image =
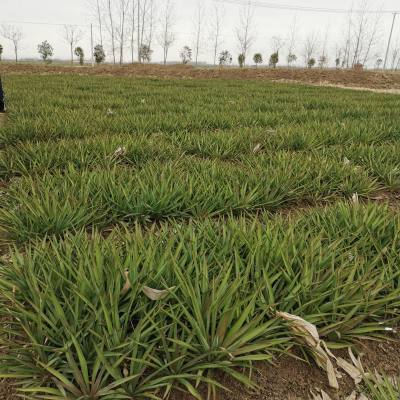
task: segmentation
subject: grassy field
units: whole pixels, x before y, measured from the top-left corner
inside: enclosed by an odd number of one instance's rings
[[[381,338],[400,321],[400,214],[380,199],[395,197],[400,188],[400,96],[336,89],[251,81],[217,80],[165,80],[67,75],[38,76],[16,75],[5,78],[9,110],[4,126],[0,128],[0,175],[2,186],[0,201],[0,224],[3,255],[0,268],[0,317],[3,321],[0,376],[14,378],[28,398],[63,399],[156,399],[179,388],[200,399],[199,387],[208,386],[209,396],[219,387],[216,372],[222,372],[252,388],[251,373],[254,362],[268,362],[300,343],[290,324],[276,316],[278,311],[294,314],[314,324],[330,349],[343,348],[367,337]]]

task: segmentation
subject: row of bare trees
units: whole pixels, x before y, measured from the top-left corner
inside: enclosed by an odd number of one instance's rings
[[[109,57],[114,64],[128,62],[143,62],[150,61],[153,49],[157,44],[162,50],[164,65],[168,60],[170,50],[177,40],[177,11],[173,0],[87,0],[95,25],[96,42],[106,49]],[[281,63],[291,66],[301,59],[306,66],[317,64],[322,68],[332,64],[339,68],[353,68],[358,65],[372,65],[379,68],[383,61],[382,42],[380,42],[383,35],[382,16],[380,12],[373,13],[369,8],[368,0],[359,0],[356,9],[349,10],[342,32],[342,37],[337,40],[336,46],[332,49],[329,44],[329,26],[324,33],[312,31],[301,40],[299,21],[296,16],[289,25],[288,32],[286,36],[273,36],[269,42],[271,51]],[[207,9],[203,0],[197,0],[197,4],[193,11],[192,22],[192,37],[193,61],[196,65],[206,50],[211,52],[214,65],[218,63],[218,57],[224,45],[224,37],[227,33],[223,5],[215,4]],[[251,2],[240,8],[237,22],[234,33],[240,58],[245,65],[250,53],[255,44],[257,36],[255,26],[255,9]],[[63,37],[68,45],[72,63],[75,48],[84,35],[78,26],[64,26]],[[18,52],[23,35],[19,28],[10,25],[1,27],[0,34],[12,43],[17,61]],[[393,69],[400,69],[400,36],[392,42],[388,65]]]
[[[161,8],[156,5],[156,0],[92,0],[89,4],[93,15],[97,23],[98,31],[98,38],[102,46],[109,48],[112,62],[121,64],[125,62],[126,55],[126,51],[130,49],[130,61],[144,62],[153,44],[155,37],[163,49],[164,57],[164,62],[166,63],[169,50],[176,38],[174,30],[175,14],[174,6],[171,0],[164,0]]]
[[[99,29],[100,42],[110,48],[113,63],[118,62],[116,54],[118,48],[120,64],[124,61],[124,49],[129,46],[131,51],[131,61],[143,62],[141,55],[144,46],[149,51],[153,46],[154,35],[163,51],[163,62],[167,62],[169,51],[176,39],[177,14],[172,0],[90,0]],[[344,36],[336,46],[334,59],[328,60],[328,54],[333,53],[328,46],[328,28],[325,34],[315,31],[308,34],[303,40],[299,40],[299,24],[296,16],[293,20],[286,37],[273,36],[271,43],[273,53],[287,52],[286,61],[289,66],[301,58],[308,67],[310,60],[316,60],[321,67],[327,66],[329,61],[338,67],[351,68],[359,64],[366,65],[373,60],[374,64],[382,57],[379,40],[382,35],[382,14],[378,12],[372,14],[369,8],[368,0],[360,0],[356,10],[351,9],[346,17]],[[225,26],[222,7],[217,4],[207,10],[204,1],[199,0],[193,14],[192,44],[194,64],[198,64],[200,56],[205,49],[204,43],[208,42],[207,50],[211,50],[213,63],[217,65],[218,55],[222,46]],[[240,9],[235,34],[238,50],[245,61],[256,40],[254,21],[255,8],[249,2]],[[400,38],[393,44],[391,65],[393,69],[399,68],[400,58]],[[104,29],[108,34],[105,40]],[[130,43],[125,40],[129,35]]]
[[[15,61],[18,62],[19,56],[20,46],[24,36],[22,29],[17,26],[4,24],[0,28],[0,36],[7,40],[11,42],[14,52]],[[71,64],[73,62],[74,54],[74,50],[79,42],[83,38],[83,33],[81,29],[74,25],[65,25],[61,31],[61,35],[68,45],[69,47]]]
[[[154,40],[162,48],[163,62],[167,63],[169,53],[177,38],[176,26],[177,22],[177,15],[176,8],[172,0],[88,0],[92,14],[95,19],[98,30],[97,36],[101,44],[108,49],[113,63],[124,63],[124,51],[130,50],[130,62],[144,62],[147,54],[154,47]],[[207,13],[203,1],[198,0],[193,14],[193,36],[194,60],[197,65],[202,51],[207,31],[212,42],[214,64],[216,64],[218,53],[221,47],[221,41],[223,24],[221,7],[216,5],[211,16]]]

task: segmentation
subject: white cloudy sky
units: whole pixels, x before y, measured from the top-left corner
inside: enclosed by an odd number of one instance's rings
[[[255,9],[254,28],[256,39],[251,51],[253,53],[258,51],[268,55],[271,49],[271,36],[278,35],[284,37],[288,35],[290,23],[297,15],[299,38],[297,51],[301,53],[302,42],[309,32],[316,32],[322,41],[327,31],[329,32],[329,48],[332,52],[331,61],[334,56],[335,44],[344,33],[346,16],[339,14],[303,12],[298,12],[287,10],[275,10],[261,7]],[[33,22],[67,24],[81,24],[87,26],[81,44],[88,54],[90,49],[89,32],[89,25],[91,18],[87,0],[0,0],[0,23],[7,22]],[[24,39],[21,45],[21,57],[38,57],[37,50],[37,44],[46,39],[52,44],[55,50],[55,58],[68,58],[68,47],[62,37],[62,27],[45,25],[18,24],[24,31]],[[175,5],[177,38],[170,54],[170,61],[179,60],[179,49],[186,44],[193,46],[193,22],[196,5],[198,0],[173,0]],[[234,4],[226,3],[224,6],[223,32],[223,48],[228,49],[234,54],[238,54],[238,47],[235,38],[235,28],[237,24],[240,6]],[[265,2],[298,6],[336,8],[349,9],[353,3],[357,4],[358,0],[283,0],[257,0],[261,2]],[[386,14],[382,19],[379,38],[381,45],[377,47],[375,53],[384,53],[385,42],[389,34],[392,16]],[[383,9],[390,10],[400,9],[400,0],[369,0],[370,8],[379,8],[383,5]],[[211,61],[210,42],[206,33],[200,60],[205,61]],[[0,38],[4,48],[4,56],[8,58],[13,56],[12,48],[6,40]],[[158,45],[154,43],[153,62],[162,59],[162,52]],[[392,43],[400,42],[400,14]],[[216,3],[212,0],[203,0],[205,7],[212,8]],[[161,7],[165,0],[154,0]]]

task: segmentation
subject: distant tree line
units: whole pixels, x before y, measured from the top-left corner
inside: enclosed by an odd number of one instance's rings
[[[269,46],[271,50],[265,59],[260,51],[251,56],[251,52],[255,45],[257,35],[255,31],[255,6],[250,2],[240,7],[233,33],[236,43],[235,51],[225,49],[224,38],[227,34],[224,5],[216,3],[208,8],[203,0],[198,0],[192,15],[191,43],[186,45],[180,50],[179,55],[183,64],[194,63],[196,66],[208,51],[214,65],[230,65],[234,59],[241,68],[253,63],[257,67],[265,63],[274,69],[280,65],[289,67],[298,66],[325,68],[331,66],[338,68],[361,68],[367,64],[380,69],[385,61],[380,39],[382,35],[382,14],[378,12],[370,13],[368,0],[359,0],[356,9],[350,10],[346,16],[342,34],[333,46],[329,41],[329,29],[324,33],[311,31],[303,38],[299,33],[299,24],[296,16],[288,25],[288,33],[284,36],[273,36],[270,40]],[[131,62],[146,63],[151,62],[155,47],[162,49],[162,61],[165,65],[169,59],[172,47],[176,44],[178,37],[176,29],[178,18],[176,7],[173,0],[88,0],[88,5],[95,27],[95,46],[90,55],[98,63],[106,61],[116,64]],[[60,33],[68,46],[71,65],[75,58],[82,66],[86,60],[83,49],[79,44],[83,36],[82,32],[77,26],[67,25]],[[0,30],[0,36],[10,43],[15,55],[15,61],[18,61],[20,44],[24,37],[21,29],[12,25],[3,25]],[[400,68],[400,37],[394,38],[387,62],[388,67],[395,70]],[[50,62],[54,51],[47,46],[41,46],[39,53],[44,62]],[[4,44],[0,48],[0,60],[4,49]]]

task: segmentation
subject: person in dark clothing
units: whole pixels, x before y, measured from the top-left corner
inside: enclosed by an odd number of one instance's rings
[[[0,113],[4,113],[5,111],[5,98],[2,83],[1,76],[0,79]]]

